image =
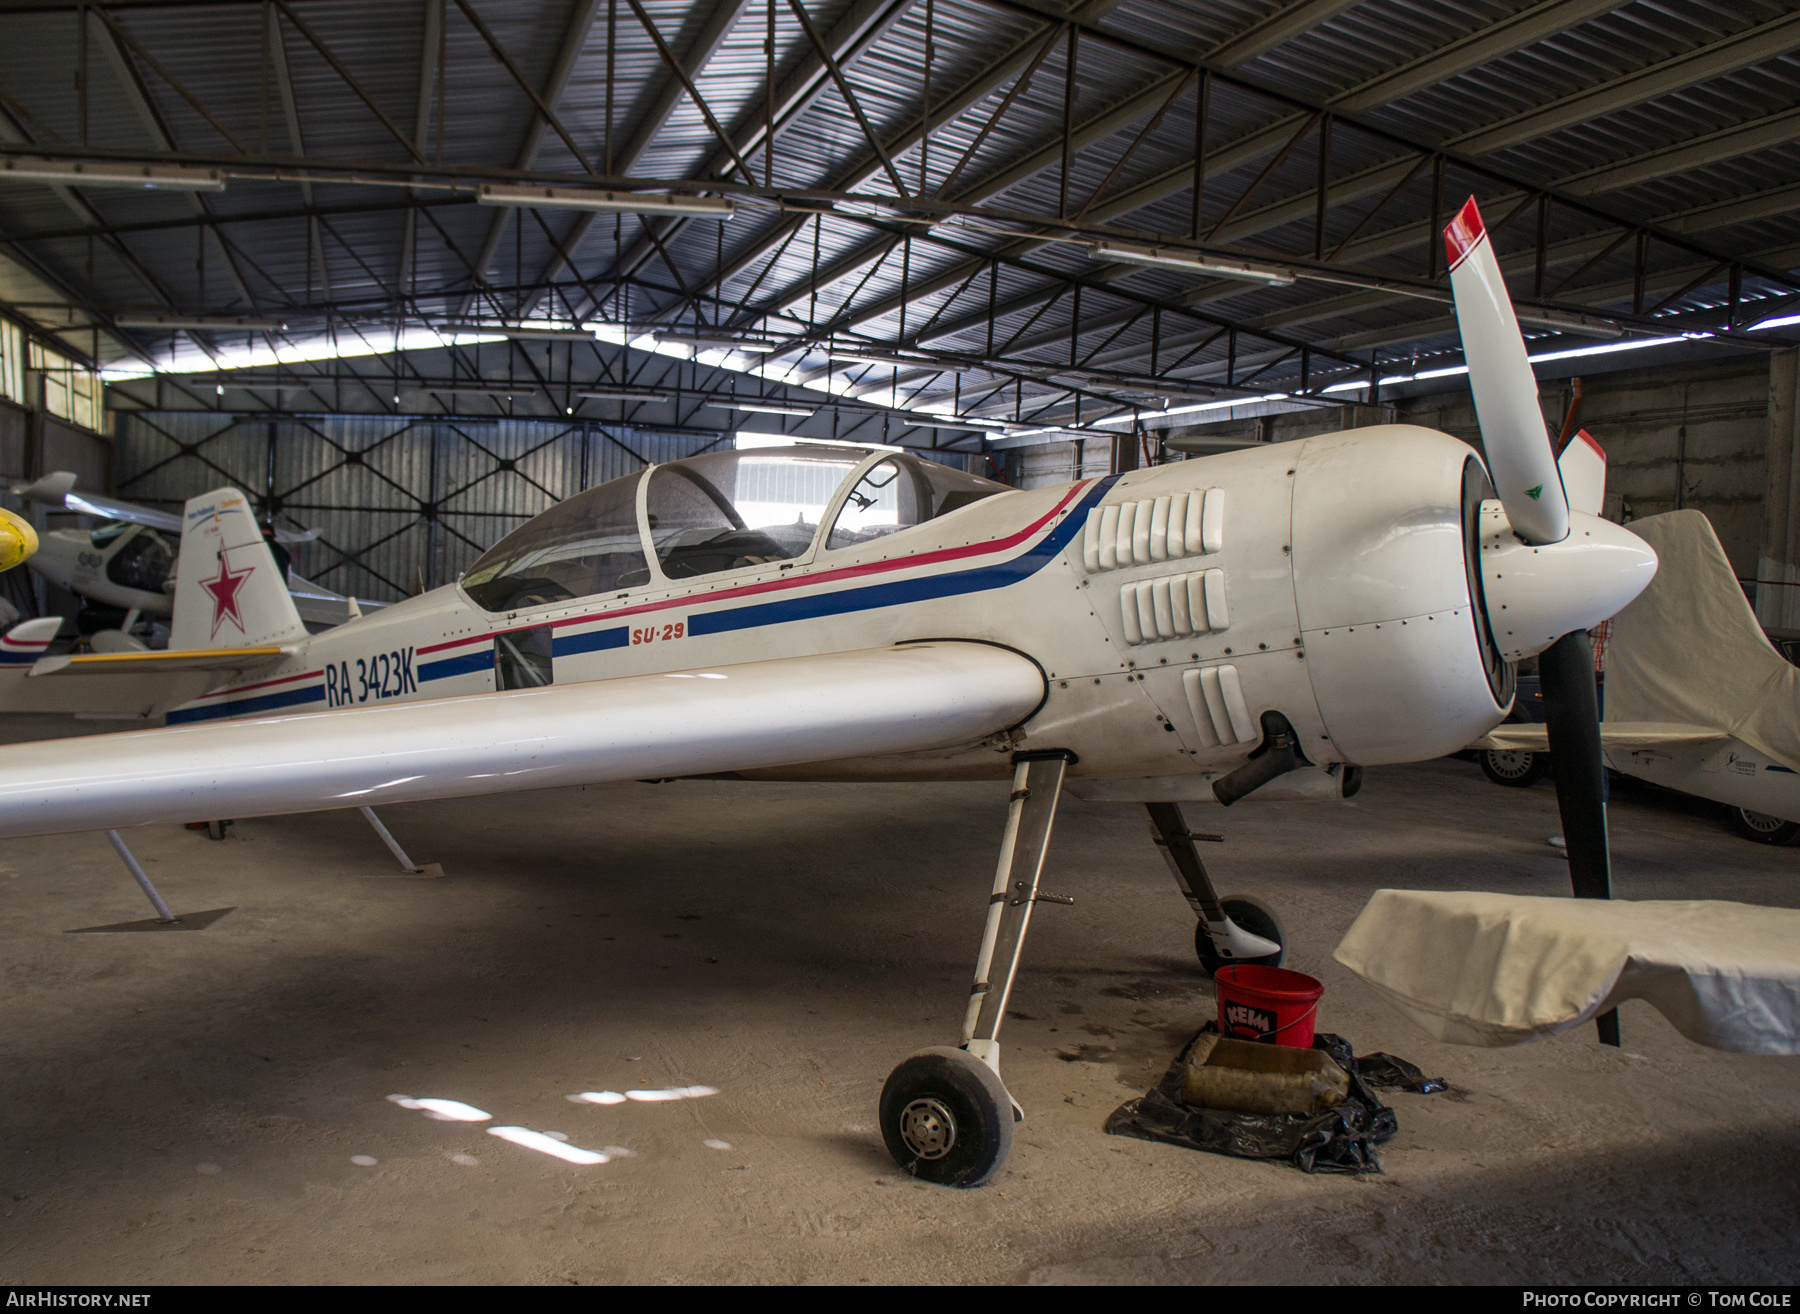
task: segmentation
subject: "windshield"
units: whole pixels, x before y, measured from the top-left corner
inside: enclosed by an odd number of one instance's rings
[[[107,563],[105,572],[108,579],[121,586],[154,593],[161,592],[175,561],[175,550],[156,530],[145,528],[124,544]]]
[[[809,549],[823,515],[841,482],[869,452],[859,449],[794,446],[711,453],[655,468],[645,501],[650,535],[663,572],[673,580],[797,558]]]
[[[1007,490],[1005,486],[929,460],[898,454],[870,467],[852,490],[835,521],[826,546],[830,549],[856,546],[941,517],[981,499]]]
[[[461,582],[464,589],[482,608],[497,613],[602,593],[625,590],[648,583],[649,575],[639,533],[634,501],[641,472],[597,486],[564,501],[504,538],[477,561]]]

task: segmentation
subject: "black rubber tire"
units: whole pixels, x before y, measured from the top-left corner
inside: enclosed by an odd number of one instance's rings
[[[1274,955],[1257,958],[1227,960],[1218,955],[1204,922],[1196,923],[1195,950],[1203,971],[1209,978],[1228,961],[1275,967],[1282,966],[1285,960],[1285,932],[1279,919],[1268,905],[1249,895],[1232,895],[1221,898],[1221,907],[1228,917],[1242,929],[1270,940],[1282,946],[1281,951]]]
[[[1730,808],[1728,816],[1733,829],[1742,836],[1753,841],[1773,846],[1789,845],[1800,832],[1800,824],[1742,808]]]
[[[950,1047],[932,1047],[914,1053],[894,1069],[884,1086],[879,1103],[879,1120],[886,1146],[902,1170],[924,1181],[957,1188],[972,1188],[989,1181],[1006,1161],[1012,1146],[1014,1121],[1012,1102],[998,1076],[987,1065],[965,1051]],[[933,1119],[940,1126],[948,1122],[942,1154],[926,1158],[915,1141],[909,1142],[903,1125],[912,1109],[914,1118]]]
[[[1527,788],[1533,785],[1548,772],[1550,764],[1548,755],[1524,750],[1499,750],[1485,749],[1478,752],[1478,762],[1484,774],[1492,783],[1513,788]]]

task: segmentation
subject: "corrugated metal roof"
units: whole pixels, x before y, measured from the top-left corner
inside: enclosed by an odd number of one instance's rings
[[[1651,240],[1643,309],[1683,288],[1697,264],[1781,258],[1800,238],[1781,189],[1800,184],[1800,126],[1673,157],[1680,146],[1800,108],[1800,21],[1778,0],[1638,0],[1567,7],[1576,19],[1560,29],[1525,0],[1360,0],[1308,28],[1278,28],[1290,7],[1272,0],[1136,0],[1087,6],[1098,25],[1080,41],[1071,103],[1062,30],[1010,0],[933,0],[928,4],[836,0],[806,6],[907,192],[950,189],[961,204],[1048,218],[1061,208],[1122,230],[1190,236],[1196,95],[1175,62],[1240,51],[1211,84],[1201,233],[1244,254],[1299,261],[1340,247],[1369,274],[1418,280],[1431,273],[1432,224],[1470,191],[1503,215],[1524,192],[1635,159],[1647,164],[1629,184],[1549,207],[1544,288],[1534,276],[1535,211],[1496,235],[1503,254],[1534,268],[1514,290],[1624,314],[1634,308],[1634,242],[1601,254],[1621,223],[1667,226],[1702,251]],[[1151,338],[1188,341],[1234,325],[1244,359],[1277,359],[1254,386],[1287,389],[1327,363],[1347,343],[1386,339],[1390,352],[1443,346],[1443,306],[1305,281],[1283,289],[1096,264],[1080,247],[961,227],[906,226],[897,210],[806,219],[750,201],[730,225],[492,210],[440,190],[235,176],[220,196],[85,190],[72,203],[41,185],[0,185],[0,228],[22,259],[73,301],[100,309],[283,317],[291,340],[359,319],[375,326],[483,314],[621,317],[614,277],[630,272],[631,319],[719,320],[804,340],[782,359],[806,375],[825,368],[825,331],[904,343],[933,322],[932,350],[979,356],[988,350],[986,254],[996,255],[994,342],[1014,359],[960,371],[965,396],[1003,385],[1051,401],[1060,387],[1035,377],[1070,360],[1137,376],[1150,371]],[[164,129],[178,151],[227,159],[237,151],[173,85],[193,94],[254,158],[304,154],[342,166],[405,168],[411,136],[438,184],[438,165],[581,176],[639,141],[631,173],[704,190],[709,165],[741,180],[699,106],[680,87],[630,8],[568,0],[482,0],[476,10],[526,81],[539,88],[578,42],[553,110],[583,154],[578,161],[455,5],[446,10],[440,116],[427,8],[306,0],[292,9],[357,82],[369,105],[289,18],[253,3],[102,7],[129,43],[90,20],[87,142],[120,152],[152,151]],[[775,6],[776,185],[900,197],[854,114],[786,4]],[[761,182],[767,165],[755,139],[766,111],[767,5],[642,0],[645,12]],[[51,151],[80,143],[78,7],[0,14],[0,105],[7,137]],[[1312,210],[1321,161],[1310,114],[1392,84],[1399,93],[1335,120],[1325,170],[1336,195],[1320,238]],[[1435,203],[1429,169],[1389,196],[1419,149],[1464,142],[1490,173],[1449,162]],[[1230,352],[1223,341],[1189,357],[1170,379],[1215,380]],[[597,360],[548,365],[552,391],[606,376]],[[932,106],[959,106],[918,148],[929,43]],[[900,370],[902,385],[948,398],[954,376]],[[1719,305],[1723,272],[1666,309]],[[810,297],[809,280],[858,252],[870,257]],[[1067,111],[1080,141],[1064,179],[1060,138]],[[164,339],[124,329],[117,338],[155,355]],[[302,139],[290,136],[280,65],[284,62]],[[612,119],[607,121],[608,12],[614,13]],[[118,70],[129,65],[148,100],[149,123]],[[1086,280],[1077,317],[1057,280]],[[441,364],[418,356],[399,371],[431,378]],[[1772,290],[1752,269],[1745,295]],[[1400,76],[1429,59],[1429,80]],[[703,66],[694,52],[723,30]]]

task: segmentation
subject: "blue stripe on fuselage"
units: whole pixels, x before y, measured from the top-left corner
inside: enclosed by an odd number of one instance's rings
[[[1036,573],[1064,550],[1071,538],[1085,527],[1088,512],[1120,477],[1113,474],[1104,478],[1065,514],[1065,518],[1032,548],[1007,561],[962,570],[693,615],[688,620],[688,634],[698,636],[846,613],[989,590],[1013,584]]]
[[[628,644],[628,627],[622,626],[553,638],[552,656],[559,657],[624,647]]]
[[[315,702],[325,701],[325,689],[323,683],[232,702],[228,701],[202,707],[174,710],[165,715],[165,724],[180,724],[247,715]]]
[[[494,666],[492,646],[482,646],[474,652],[426,663],[419,663],[416,669],[418,681],[424,682],[492,670]]]

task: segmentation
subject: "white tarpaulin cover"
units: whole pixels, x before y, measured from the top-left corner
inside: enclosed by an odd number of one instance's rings
[[[1800,911],[1717,901],[1623,901],[1384,889],[1376,892],[1335,951],[1335,958],[1440,1041],[1478,1046],[1500,1046],[1534,1040],[1573,1028],[1633,997],[1649,1002],[1692,1041],[1723,1050],[1773,1054],[1800,1053]]]
[[[1633,521],[1629,527],[1656,551],[1660,563],[1653,583],[1613,620],[1606,662],[1604,719],[1608,722],[1673,722],[1700,727],[1717,727],[1792,770],[1800,770],[1800,670],[1789,664],[1766,639],[1706,516],[1695,510],[1679,510]]]

